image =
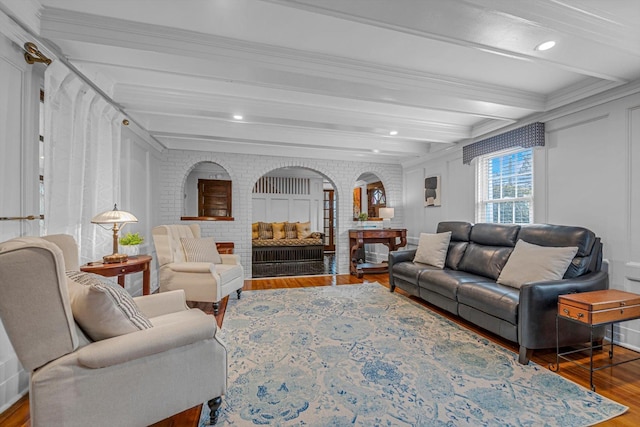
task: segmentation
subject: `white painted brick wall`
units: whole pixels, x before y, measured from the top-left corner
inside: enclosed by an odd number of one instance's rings
[[[299,158],[175,150],[168,150],[163,156],[161,163],[160,182],[159,224],[188,223],[180,221],[184,198],[184,185],[191,170],[199,163],[205,161],[218,163],[226,169],[232,179],[232,208],[234,221],[199,221],[203,236],[212,236],[219,241],[234,241],[236,253],[240,255],[247,277],[251,277],[251,234],[252,202],[251,191],[258,178],[275,169],[286,167],[301,167],[310,169],[322,174],[334,185],[338,207],[336,238],[337,267],[339,273],[348,273],[349,267],[348,229],[355,227],[352,215],[352,193],[356,181],[362,173],[371,172],[379,177],[385,187],[388,205],[395,208],[395,216],[392,221],[392,226],[401,228],[404,224],[402,174],[401,165],[338,160]]]

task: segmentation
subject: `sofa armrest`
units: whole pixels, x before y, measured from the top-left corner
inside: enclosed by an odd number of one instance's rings
[[[609,289],[609,277],[606,272],[600,271],[575,278],[525,284],[520,290],[518,322],[518,334],[520,346],[530,349],[552,348],[556,346],[556,322],[558,297],[559,295]],[[565,327],[560,332],[560,343],[574,344],[588,341],[588,335],[576,333],[576,328]],[[585,335],[587,339],[582,341]]]
[[[186,298],[184,290],[174,290],[150,295],[135,297],[133,298],[136,304],[143,314],[148,317],[155,317],[188,309],[186,302]]]
[[[195,273],[210,273],[210,269],[211,263],[205,262],[180,262],[178,263],[174,263],[166,264],[163,268],[168,268],[174,272]]]
[[[411,261],[414,259],[417,249],[410,250],[394,251],[389,252],[388,261],[388,268],[389,280],[390,288],[394,291],[395,287],[393,272],[393,268],[394,264],[407,261]]]
[[[88,368],[97,369],[115,365],[142,358],[201,341],[214,338],[217,331],[217,327],[214,316],[203,315],[198,317],[193,317],[177,323],[155,326],[151,328],[95,342],[79,349],[77,353],[79,363]]]
[[[220,256],[222,260],[222,264],[228,264],[239,265],[240,263],[240,258],[238,254],[220,254]]]

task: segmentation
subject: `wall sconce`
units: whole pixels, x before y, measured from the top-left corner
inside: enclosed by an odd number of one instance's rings
[[[110,229],[101,225],[104,224],[112,224],[113,238],[113,253],[103,257],[103,263],[118,263],[127,261],[128,255],[118,253],[118,233],[127,223],[134,222],[138,222],[138,220],[133,214],[123,211],[117,209],[117,204],[114,204],[114,210],[106,211],[97,215],[92,218],[91,223],[97,224],[108,231]]]
[[[387,229],[391,228],[390,220],[394,217],[394,208],[380,208],[379,211],[379,217],[383,219],[383,228]]]

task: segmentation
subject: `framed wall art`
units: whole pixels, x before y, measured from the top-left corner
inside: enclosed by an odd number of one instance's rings
[[[438,175],[425,178],[424,205],[426,207],[436,207],[441,206],[441,180],[439,175]]]

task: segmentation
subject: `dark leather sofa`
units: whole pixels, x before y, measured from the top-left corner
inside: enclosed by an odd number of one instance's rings
[[[454,221],[439,223],[437,233],[452,231],[444,269],[413,262],[416,250],[395,251],[389,254],[389,270],[391,293],[397,287],[519,345],[519,363],[527,364],[534,349],[556,348],[556,319],[558,295],[604,289],[608,289],[608,273],[602,270],[602,244],[592,231],[579,227],[538,224],[527,225],[471,223]],[[536,245],[557,247],[578,246],[578,251],[562,280],[526,283],[519,289],[498,284],[496,280],[519,239]],[[559,341],[561,346],[590,342],[590,328],[561,320]],[[593,341],[602,340],[603,329],[597,329]]]

